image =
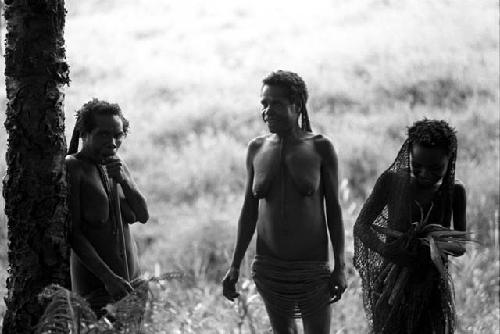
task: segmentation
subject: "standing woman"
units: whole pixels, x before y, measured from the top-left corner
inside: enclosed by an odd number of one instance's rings
[[[344,253],[344,231],[338,197],[338,174],[337,157],[331,141],[321,135],[312,133],[306,108],[308,95],[305,83],[296,73],[285,71],[276,71],[267,76],[263,81],[261,93],[262,115],[271,133],[254,139],[249,143],[246,162],[247,178],[245,197],[238,225],[237,239],[232,263],[223,281],[223,295],[231,301],[238,296],[235,288],[241,262],[254,233],[257,228],[256,256],[252,266],[252,275],[258,290],[263,299],[275,333],[296,333],[297,329],[294,318],[302,317],[304,332],[312,334],[328,333],[330,326],[330,303],[339,300],[346,287]],[[334,269],[330,273],[328,255],[328,233],[334,250]],[[299,116],[302,122],[299,128]]]
[[[371,327],[372,333],[439,334],[450,334],[454,332],[455,318],[452,287],[447,271],[445,251],[439,254],[433,235],[454,235],[454,239],[466,233],[450,231],[452,220],[454,230],[465,231],[466,225],[465,218],[466,202],[465,187],[455,179],[455,166],[457,146],[455,131],[444,121],[424,119],[415,123],[408,130],[408,136],[392,165],[378,179],[371,194],[365,203],[354,226],[355,248],[354,263],[362,279],[364,304]],[[462,248],[451,255],[461,255],[466,249]],[[429,244],[435,256],[431,259]]]
[[[70,262],[72,290],[86,299],[94,311],[99,317],[105,314],[104,306],[120,299],[133,290],[131,282],[140,276],[139,258],[136,245],[129,225],[137,222],[146,223],[149,217],[146,200],[136,184],[124,160],[118,156],[118,151],[121,147],[129,128],[129,124],[119,105],[96,99],[91,99],[77,113],[77,118],[72,138],[66,159],[66,163],[70,192],[69,208],[71,216],[71,226],[69,240],[72,248]],[[80,137],[83,145],[78,149]]]

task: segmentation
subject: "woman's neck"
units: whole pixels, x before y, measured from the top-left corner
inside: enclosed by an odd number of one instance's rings
[[[294,127],[285,131],[276,133],[277,137],[281,140],[289,141],[298,139],[302,137],[303,131],[302,129],[297,126],[294,126]]]

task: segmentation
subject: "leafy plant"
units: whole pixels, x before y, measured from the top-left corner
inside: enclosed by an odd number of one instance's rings
[[[142,332],[144,316],[148,304],[150,292],[149,284],[183,277],[182,273],[166,273],[159,276],[146,279],[139,278],[131,282],[134,290],[119,301],[105,306],[107,314],[99,320],[84,298],[58,285],[53,284],[45,288],[39,296],[40,303],[47,304],[45,311],[38,324],[36,330],[36,334],[95,334],[99,333],[103,334],[114,333],[133,334]]]

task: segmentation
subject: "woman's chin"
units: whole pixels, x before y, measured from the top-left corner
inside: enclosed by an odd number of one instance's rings
[[[278,134],[284,134],[290,131],[288,130],[290,129],[284,127],[270,124],[268,126],[270,133]]]
[[[438,182],[434,182],[433,180],[423,179],[418,179],[417,177],[417,182],[421,187],[428,188],[434,187]]]
[[[105,151],[100,154],[100,159],[104,161],[108,159],[113,158],[116,154],[116,152],[114,151]]]

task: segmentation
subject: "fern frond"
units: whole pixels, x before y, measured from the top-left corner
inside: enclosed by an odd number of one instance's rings
[[[35,330],[36,334],[50,333],[65,334],[70,332],[75,333],[79,333],[97,321],[96,316],[85,299],[74,293],[56,284],[52,284],[44,289],[38,296],[41,304],[48,303],[43,314],[38,323]]]

